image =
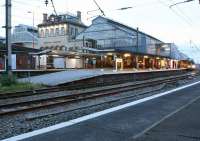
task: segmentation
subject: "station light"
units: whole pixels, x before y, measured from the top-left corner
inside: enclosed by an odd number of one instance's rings
[[[196,69],[196,65],[192,65],[191,67],[192,69]]]
[[[52,55],[54,57],[59,57],[59,55],[54,55],[56,54]]]
[[[80,56],[75,56],[75,59],[80,59]]]
[[[110,53],[107,53],[108,56],[112,56],[114,54]]]
[[[146,57],[146,59],[150,57],[146,56],[144,56],[145,59]]]
[[[123,57],[130,57],[132,55],[128,53],[127,53],[123,55],[125,56]]]

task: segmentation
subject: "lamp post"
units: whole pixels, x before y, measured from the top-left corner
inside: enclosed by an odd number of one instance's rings
[[[32,14],[32,24],[33,28],[32,33],[33,38],[32,36],[32,40],[33,44],[32,42],[32,47],[35,48],[35,44],[34,35],[34,27],[35,23],[34,25],[35,18],[35,14],[33,10],[33,12],[29,11],[27,12],[30,14]]]

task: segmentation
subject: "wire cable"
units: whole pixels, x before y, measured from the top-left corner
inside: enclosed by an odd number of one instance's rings
[[[57,16],[58,16],[55,6],[53,0],[51,0],[52,6],[56,15]]]

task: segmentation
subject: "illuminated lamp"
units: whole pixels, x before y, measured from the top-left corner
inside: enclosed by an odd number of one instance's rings
[[[130,57],[132,55],[128,53],[127,53],[123,55],[125,56],[123,57]]]
[[[108,56],[112,56],[114,54],[110,53],[107,53]]]
[[[76,59],[80,59],[80,56],[75,56]]]
[[[54,57],[59,57],[59,55],[51,55]]]

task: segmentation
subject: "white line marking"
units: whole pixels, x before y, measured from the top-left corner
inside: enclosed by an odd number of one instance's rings
[[[62,128],[71,126],[85,121],[99,117],[103,115],[105,115],[119,110],[133,106],[150,100],[166,95],[170,94],[177,91],[190,87],[196,85],[200,83],[200,81],[193,83],[188,85],[182,86],[178,88],[165,92],[148,97],[138,100],[125,104],[115,107],[98,112],[88,115],[75,119],[65,122],[48,127],[41,129],[37,130],[27,133],[26,133],[16,136],[2,140],[3,141],[17,141],[29,138],[35,136],[39,135],[53,131],[57,130]]]

